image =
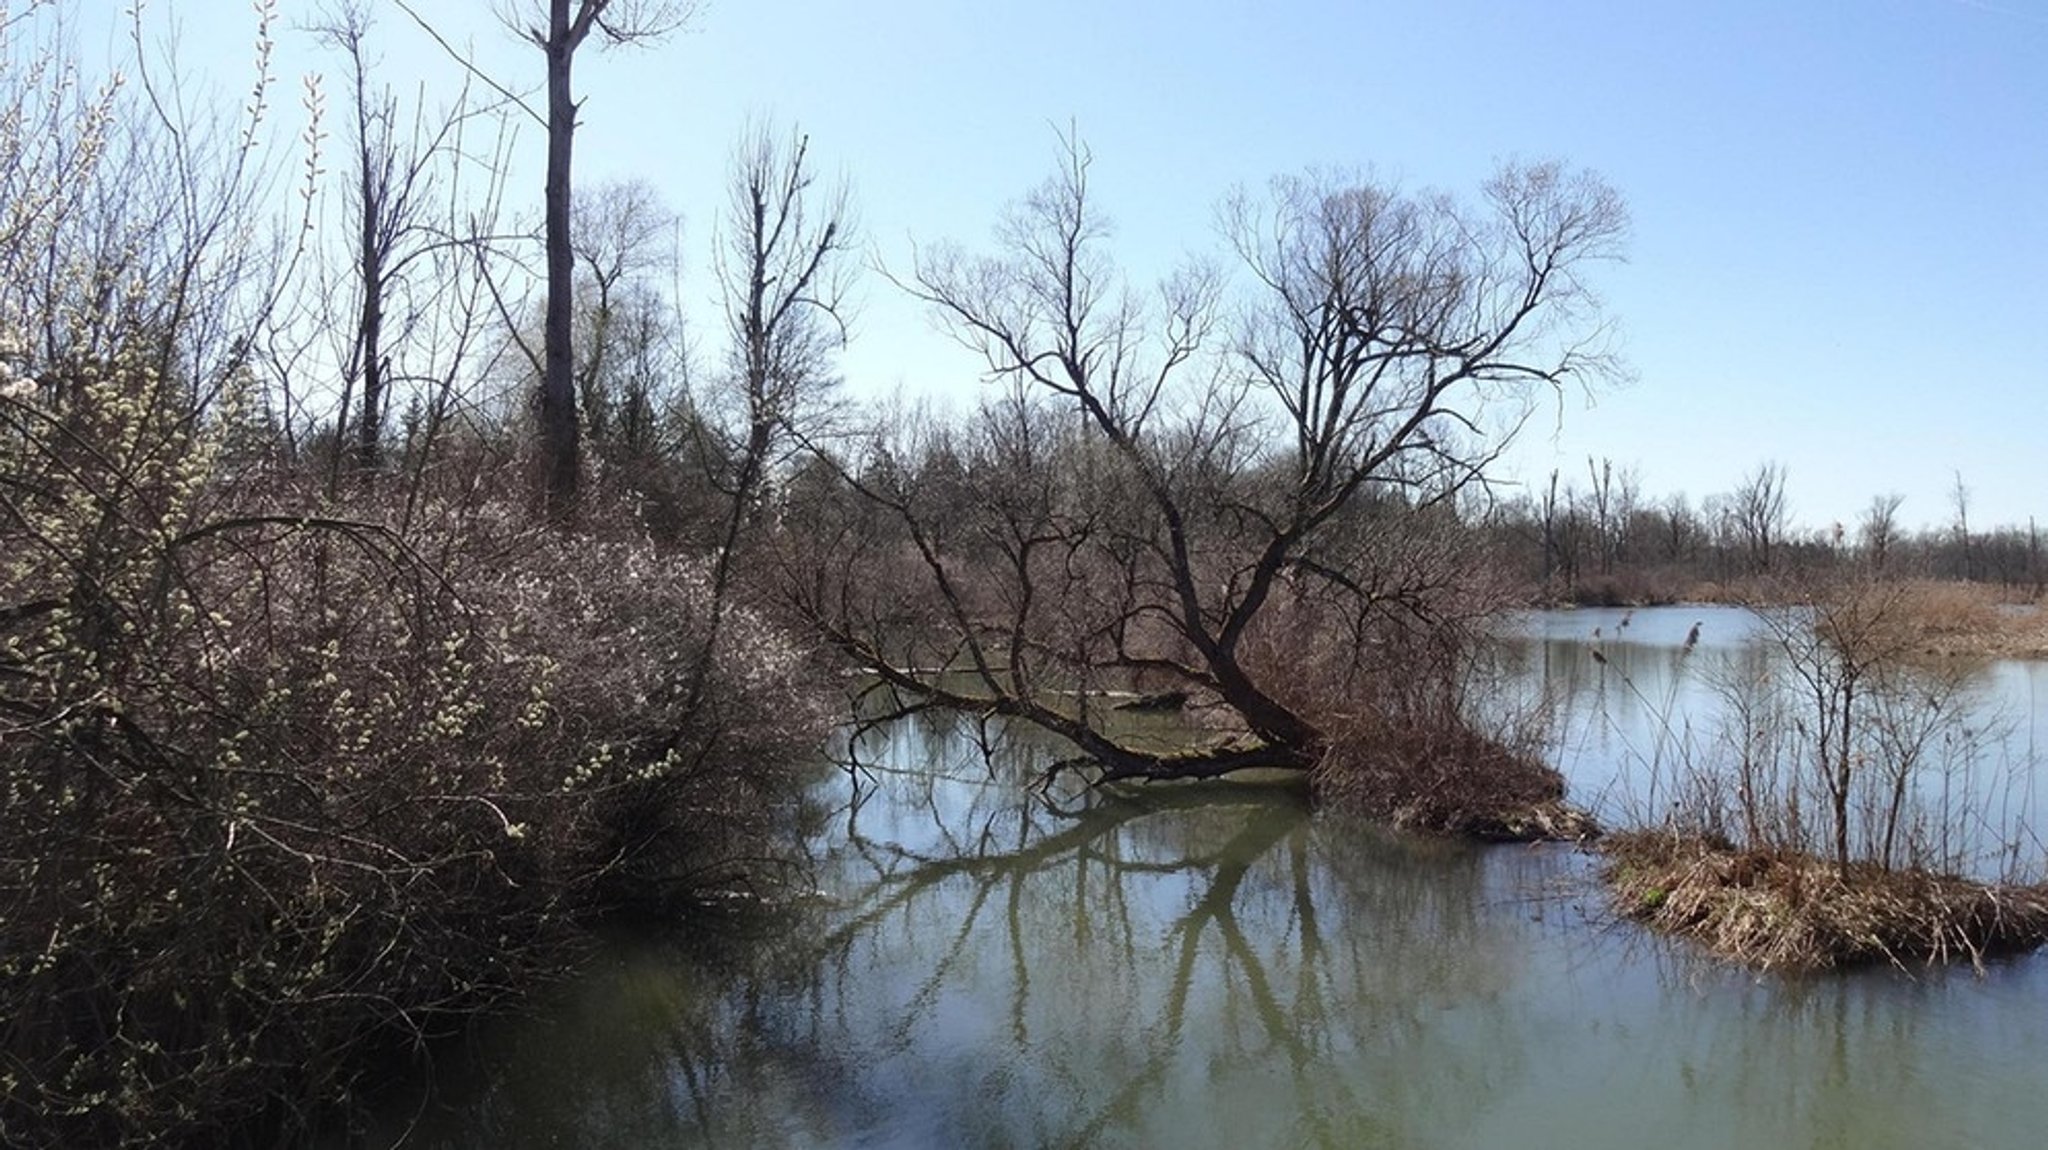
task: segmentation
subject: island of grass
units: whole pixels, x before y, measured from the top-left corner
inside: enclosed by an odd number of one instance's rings
[[[1778,652],[1718,684],[1726,709],[1722,762],[1685,763],[1667,826],[1608,837],[1606,874],[1622,914],[1758,970],[1810,971],[1877,963],[1908,965],[1984,960],[2048,945],[2048,884],[2021,881],[2024,860],[2004,855],[1989,861],[1966,846],[1999,820],[1993,812],[1975,808],[1972,789],[1935,784],[1985,752],[1986,729],[1972,701],[1981,638],[2001,615],[1954,594],[1858,572],[1779,588],[1771,605],[1754,608]],[[2018,841],[2008,827],[1995,840]]]
[[[2048,885],[2001,884],[1936,873],[1922,868],[1888,869],[1866,861],[1842,868],[1832,860],[1795,850],[1740,847],[1712,836],[1632,830],[1607,837],[1602,846],[1608,860],[1606,874],[1621,914],[1666,933],[1695,941],[1716,955],[1759,970],[1807,972],[1881,963],[1902,967],[1968,961],[1981,968],[1987,959],[2031,951],[2048,943]]]

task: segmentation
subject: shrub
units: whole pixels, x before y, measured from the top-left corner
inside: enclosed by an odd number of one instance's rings
[[[799,694],[802,652],[746,611],[729,608],[710,650],[712,605],[702,565],[665,556],[616,527],[575,536],[526,526],[518,509],[496,502],[416,513],[404,531],[367,497],[341,512],[281,484],[233,483],[215,467],[220,433],[168,405],[147,373],[114,364],[65,407],[0,397],[11,479],[0,539],[0,1014],[0,1140],[12,1144],[161,1145],[210,1141],[219,1130],[295,1131],[347,1091],[379,1047],[436,1032],[560,969],[577,954],[583,920],[629,898],[672,895],[737,877],[726,866],[788,785],[781,770],[821,728],[822,714]]]
[[[1318,798],[1407,830],[1483,840],[1577,839],[1598,832],[1589,817],[1565,805],[1563,777],[1537,751],[1547,711],[1539,706],[1516,713],[1480,703],[1487,691],[1486,629],[1516,591],[1493,567],[1448,536],[1422,534],[1402,541],[1412,543],[1389,586],[1403,589],[1350,616],[1306,597],[1275,605],[1270,626],[1256,634],[1248,659],[1287,705],[1311,720],[1323,736],[1310,779]]]

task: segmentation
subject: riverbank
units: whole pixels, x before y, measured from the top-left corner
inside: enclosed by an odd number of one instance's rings
[[[2048,886],[1999,885],[1912,869],[1885,870],[1868,863],[1851,864],[1845,873],[1829,861],[1801,852],[1737,848],[1701,837],[1652,830],[1612,834],[1601,845],[1607,859],[1606,874],[1619,914],[1667,934],[1692,940],[1717,956],[1758,970],[1802,972],[1884,963],[1902,967],[1967,961],[1979,967],[1990,958],[2034,950],[2048,943]]]

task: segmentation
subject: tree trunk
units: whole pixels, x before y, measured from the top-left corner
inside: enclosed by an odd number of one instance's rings
[[[381,435],[385,388],[382,342],[385,269],[380,235],[385,207],[384,189],[378,186],[370,143],[365,139],[361,144],[361,193],[363,199],[359,238],[360,245],[359,260],[362,297],[358,336],[363,384],[356,450],[358,468],[367,473],[381,465]]]
[[[546,45],[549,149],[545,184],[545,239],[547,278],[543,376],[538,405],[546,509],[553,518],[565,518],[573,512],[579,476],[579,433],[573,373],[572,334],[571,158],[576,109],[571,86],[571,69],[575,48],[570,21],[570,0],[552,0],[548,41]]]

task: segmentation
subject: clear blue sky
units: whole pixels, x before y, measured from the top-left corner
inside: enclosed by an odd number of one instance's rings
[[[1383,2],[1074,0],[710,0],[690,30],[653,49],[579,58],[577,87],[586,100],[577,153],[583,181],[645,177],[684,213],[697,268],[685,290],[711,327],[712,288],[702,270],[732,139],[750,114],[802,125],[819,157],[850,176],[877,259],[903,268],[911,239],[983,242],[999,209],[1051,170],[1055,125],[1079,124],[1128,269],[1143,283],[1214,241],[1213,204],[1234,186],[1312,165],[1371,166],[1408,184],[1470,192],[1499,158],[1552,156],[1599,171],[1627,197],[1634,219],[1631,261],[1603,279],[1636,381],[1587,403],[1575,394],[1529,433],[1509,463],[1533,482],[1556,466],[1581,476],[1589,453],[1638,469],[1647,493],[1725,491],[1764,459],[1786,465],[1795,519],[1814,526],[1853,518],[1875,493],[1902,492],[1908,523],[1945,522],[1958,469],[1981,525],[2048,513],[2048,0],[1741,0],[1734,2],[1387,0]],[[933,334],[921,313],[872,276],[844,372],[855,389],[972,398],[975,363]],[[150,20],[183,22],[186,57],[239,89],[252,19],[238,0],[152,0]],[[488,18],[484,0],[419,0],[416,7],[497,70],[531,88],[540,64]],[[445,79],[453,67],[386,1],[378,31],[393,82]],[[334,63],[287,29],[278,61],[287,79]],[[540,135],[528,131],[514,195],[538,204]],[[310,0],[277,0],[286,21],[307,19]],[[117,0],[81,0],[90,17],[113,12]]]

